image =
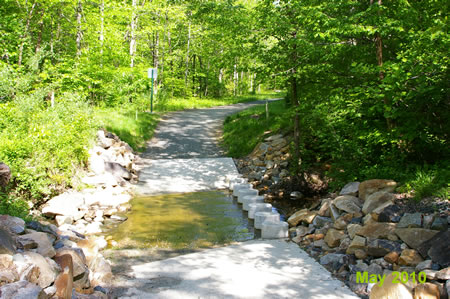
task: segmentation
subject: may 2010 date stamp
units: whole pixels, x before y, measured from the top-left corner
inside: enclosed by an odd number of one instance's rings
[[[414,271],[413,273],[393,271],[392,274],[393,276],[392,283],[401,283],[405,284],[410,281],[414,283],[426,283],[426,272],[419,272],[417,275]],[[386,278],[386,274],[382,275],[370,274],[366,271],[362,272],[356,272],[356,283],[378,283],[380,287],[382,287]]]

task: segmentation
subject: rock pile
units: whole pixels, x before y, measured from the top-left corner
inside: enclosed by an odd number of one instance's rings
[[[0,188],[3,187],[7,187],[5,186],[9,183],[11,176],[11,171],[9,167],[4,163],[0,162]]]
[[[91,187],[80,191],[70,190],[51,199],[38,210],[32,212],[36,216],[43,216],[54,223],[32,221],[26,224],[22,219],[6,215],[0,215],[0,298],[107,298],[112,276],[110,264],[99,251],[108,245],[104,237],[95,236],[108,224],[119,223],[127,218],[115,214],[127,211],[131,206],[127,203],[132,197],[132,183],[139,181],[135,163],[137,159],[130,146],[111,133],[101,130],[97,134],[97,145],[89,151],[90,155],[89,163],[90,171],[81,181]]]
[[[82,182],[92,187],[79,191],[70,190],[49,200],[37,213],[49,218],[55,220],[60,229],[77,231],[82,234],[96,234],[102,232],[101,227],[105,224],[123,221],[126,218],[114,215],[119,212],[124,212],[131,207],[126,203],[133,197],[131,196],[133,185],[130,183],[137,182],[138,178],[135,162],[136,158],[130,146],[111,133],[99,130],[97,134],[97,145],[90,150],[89,166],[91,171],[82,181]]]
[[[103,238],[88,238],[72,230],[62,230],[53,225],[44,225],[35,221],[25,223],[22,219],[6,215],[0,215],[0,298],[72,298],[107,298],[107,290],[103,286],[108,286],[112,278],[111,266],[98,251],[107,245]]]
[[[288,165],[288,159],[290,158],[288,141],[280,134],[273,135],[265,139],[264,142],[260,143],[247,158],[237,161],[237,164],[241,172],[247,177],[249,181],[254,183],[256,187],[264,188],[280,182],[284,178],[290,174],[287,169]]]
[[[315,208],[298,210],[288,218],[291,238],[339,278],[347,282],[351,289],[360,295],[367,296],[373,286],[371,298],[387,298],[393,294],[405,292],[409,296],[401,298],[418,298],[427,292],[432,294],[429,298],[447,298],[450,286],[450,245],[449,214],[442,214],[404,213],[396,203],[393,192],[396,186],[395,181],[374,179],[363,182],[353,182],[346,185],[336,197],[322,199],[320,205]],[[417,278],[420,272],[425,272],[427,281],[425,284],[416,284],[409,286],[392,283],[392,271],[415,273]],[[365,271],[377,275],[386,275],[385,287],[374,286],[374,283],[358,283],[356,273]]]

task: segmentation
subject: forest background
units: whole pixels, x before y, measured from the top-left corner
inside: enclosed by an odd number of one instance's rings
[[[448,135],[449,131],[448,2],[441,0],[406,1],[359,0],[306,1],[234,0],[123,0],[0,0],[0,160],[12,168],[12,181],[1,193],[0,212],[24,216],[30,204],[40,204],[69,186],[81,188],[77,174],[86,164],[96,129],[103,126],[116,133],[138,150],[150,136],[160,112],[196,107],[204,107],[254,99],[253,95],[266,90],[287,90],[285,105],[281,112],[259,126],[270,126],[279,121],[282,131],[293,136],[292,151],[294,155],[291,172],[296,175],[313,168],[323,168],[335,188],[349,181],[371,178],[390,178],[401,182],[401,191],[413,193],[416,198],[432,195],[448,199],[450,172]],[[159,69],[155,85],[155,114],[149,114],[149,81],[145,73],[150,66]],[[235,151],[235,156],[247,154],[248,150]],[[252,138],[261,139],[263,134],[257,134]]]

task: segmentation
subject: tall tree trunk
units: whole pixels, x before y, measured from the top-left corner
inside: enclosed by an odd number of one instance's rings
[[[76,40],[77,50],[77,54],[76,54],[78,58],[81,56],[81,51],[82,45],[81,47],[83,36],[83,34],[81,26],[82,16],[83,9],[82,2],[81,0],[78,0],[77,9],[76,8],[77,14],[77,31]]]
[[[385,75],[381,68],[382,68],[383,64],[383,43],[381,35],[379,32],[376,32],[375,37],[376,54],[377,64],[380,69],[379,74],[379,78],[381,82],[384,80]],[[392,119],[389,117],[385,117],[386,119],[386,123],[388,130],[392,130],[394,125]],[[390,102],[386,96],[384,96],[383,101],[386,106],[390,106]],[[378,0],[377,3],[380,7],[382,4],[382,0]],[[374,3],[374,0],[370,1],[371,5],[375,4]]]
[[[137,0],[132,0],[132,14],[130,26],[131,26],[131,35],[129,51],[130,57],[130,67],[134,67],[135,62],[136,44],[136,31],[138,19],[138,17],[136,13],[137,5]]]
[[[104,0],[102,0],[100,4],[100,17],[101,23],[99,40],[100,42],[100,57],[101,55],[100,62],[100,66],[103,67],[103,56],[104,38]]]
[[[233,79],[234,85],[234,89],[233,93],[235,97],[237,94],[237,90],[238,78],[237,65],[235,62],[234,67]]]
[[[166,37],[168,21],[168,14],[166,9],[165,15],[165,19],[163,36],[161,56],[161,68],[160,73],[158,77],[160,83],[163,82],[164,71],[165,57],[165,49]]]
[[[186,60],[185,77],[185,87],[187,90],[188,86],[188,82],[189,66],[189,54],[190,50],[191,34],[191,23],[189,19],[188,28],[188,36],[187,45]]]
[[[23,34],[21,37],[21,42],[19,48],[18,66],[21,66],[22,64],[23,56],[23,52],[25,40],[29,32],[29,30],[31,19],[33,15],[34,10],[36,6],[36,0],[35,0],[32,5],[31,9],[29,11],[27,6],[27,16],[25,29]]]
[[[36,43],[35,52],[36,54],[40,52],[41,49],[42,37],[44,26],[43,15],[44,17],[45,10],[43,10],[40,17],[39,26],[39,31]]]

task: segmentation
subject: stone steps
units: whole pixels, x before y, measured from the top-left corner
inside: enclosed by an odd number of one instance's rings
[[[268,203],[264,203],[264,196],[258,196],[258,190],[253,189],[253,186],[245,179],[241,177],[226,177],[229,189],[232,193],[233,197],[236,198],[238,203],[241,204],[244,211],[248,211],[248,219],[254,219],[254,227],[261,230],[261,235],[263,239],[269,239],[288,238],[288,223],[280,220],[280,213],[273,211],[272,205]]]

